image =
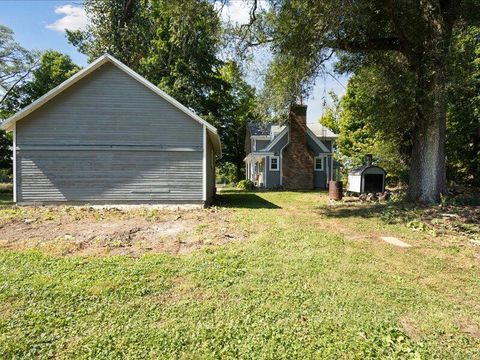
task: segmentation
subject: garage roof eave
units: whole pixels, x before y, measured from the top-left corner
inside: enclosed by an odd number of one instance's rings
[[[207,131],[208,133],[214,149],[217,156],[219,159],[222,155],[222,150],[220,138],[216,130],[214,131],[211,130],[207,128]]]

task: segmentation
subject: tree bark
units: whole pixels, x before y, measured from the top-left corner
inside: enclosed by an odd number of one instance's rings
[[[443,59],[430,64],[420,61],[417,71],[417,103],[416,124],[413,135],[413,144],[407,197],[411,201],[426,203],[439,203],[441,194],[447,194],[445,143],[446,131],[446,120],[447,100],[446,96],[447,78],[446,56]]]

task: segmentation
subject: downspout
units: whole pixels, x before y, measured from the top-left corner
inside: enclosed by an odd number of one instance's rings
[[[203,125],[203,191],[202,198],[205,203],[207,200],[207,137],[206,125]]]
[[[16,203],[17,201],[17,140],[17,136],[16,123],[14,123],[13,130],[13,179],[13,202]]]

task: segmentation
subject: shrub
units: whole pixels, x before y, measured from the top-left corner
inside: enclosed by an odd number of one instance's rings
[[[253,190],[255,186],[253,182],[249,180],[242,180],[237,184],[237,188],[243,190],[249,191]]]
[[[12,175],[10,169],[0,169],[0,182],[6,182],[4,183],[11,182],[12,180]]]
[[[13,184],[9,183],[1,183],[0,181],[0,194],[5,193],[12,193],[13,191]]]

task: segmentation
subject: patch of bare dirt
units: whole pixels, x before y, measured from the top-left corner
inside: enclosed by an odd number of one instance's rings
[[[419,327],[414,320],[407,316],[400,318],[400,324],[409,338],[415,341],[417,341],[421,339],[422,335],[422,333]]]
[[[459,327],[462,332],[476,339],[480,339],[480,329],[477,325],[467,322],[464,321],[459,323]]]
[[[83,209],[69,210],[58,206],[58,208],[46,208],[29,209],[14,216],[4,217],[0,223],[0,248],[16,250],[29,249],[37,249],[55,255],[77,255],[90,256],[123,255],[139,256],[147,252],[178,254],[187,253],[206,246],[222,245],[229,242],[243,239],[247,237],[234,226],[231,212],[227,210],[209,209],[182,211],[138,211]]]

